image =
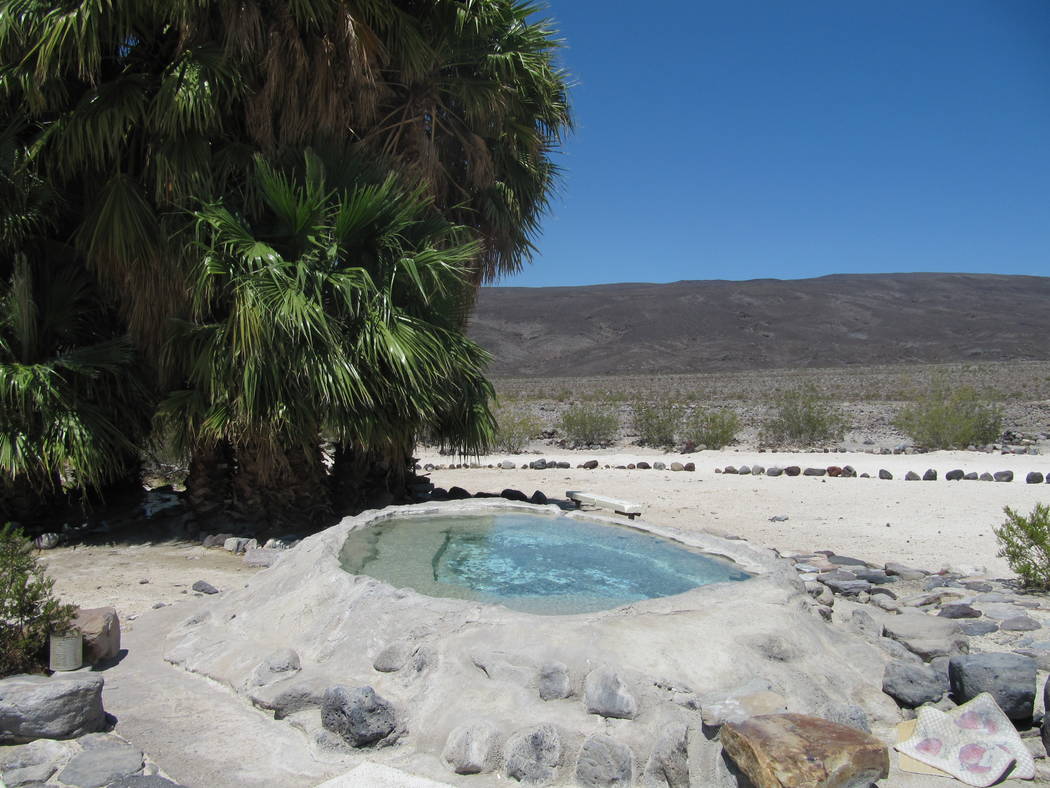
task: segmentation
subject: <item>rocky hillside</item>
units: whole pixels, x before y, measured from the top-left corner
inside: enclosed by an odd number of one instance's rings
[[[471,335],[495,356],[489,373],[502,377],[689,373],[710,371],[938,362],[1036,360],[1050,359],[1050,278],[967,274],[881,274],[873,275],[836,275],[807,280],[685,281],[668,284],[631,283],[580,287],[522,288],[483,288],[470,327]]]

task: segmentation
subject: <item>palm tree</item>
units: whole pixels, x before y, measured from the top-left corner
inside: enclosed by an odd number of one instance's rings
[[[171,393],[161,409],[184,445],[206,450],[230,444],[237,459],[231,480],[238,513],[255,521],[322,520],[334,510],[319,446],[324,436],[335,441],[339,504],[360,501],[359,458],[367,458],[366,477],[382,466],[403,477],[413,435],[428,428],[456,449],[475,450],[487,443],[494,425],[487,405],[491,392],[481,373],[486,355],[460,333],[457,306],[471,291],[466,267],[477,253],[476,242],[462,242],[462,230],[445,222],[419,191],[404,190],[393,175],[374,182],[343,158],[330,179],[319,155],[308,151],[301,168],[277,168],[257,158],[254,187],[265,209],[253,220],[223,203],[206,204],[197,213],[202,255],[193,277],[193,318],[183,323],[167,348],[175,366],[189,370],[186,387]]]

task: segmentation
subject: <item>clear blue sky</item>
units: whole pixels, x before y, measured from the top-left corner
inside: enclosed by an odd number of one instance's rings
[[[561,193],[553,202],[533,265],[499,284],[536,286],[692,279],[800,278],[835,273],[946,271],[1050,275],[1050,0],[675,0],[646,4],[606,0],[549,0],[549,10],[567,42],[563,61],[577,81],[573,96],[578,129],[558,159],[566,171]]]

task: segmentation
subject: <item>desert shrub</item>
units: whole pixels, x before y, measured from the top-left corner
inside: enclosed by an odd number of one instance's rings
[[[32,551],[33,547],[18,528],[8,524],[0,528],[0,677],[23,672],[38,672],[46,666],[45,653],[50,632],[67,628],[76,610],[73,606],[63,604],[52,595],[53,581],[45,575]]]
[[[1007,518],[1002,525],[993,529],[1000,545],[998,556],[1006,559],[1011,568],[1019,577],[1025,586],[1050,590],[1050,506],[1037,503],[1032,512],[1026,516],[1017,513],[1008,506],[1004,508]]]
[[[818,391],[814,384],[808,383],[802,386],[779,393],[773,401],[773,416],[767,420],[761,431],[762,443],[790,443],[807,444],[841,440],[848,426],[846,419],[834,405]]]
[[[540,421],[529,412],[505,409],[496,413],[497,429],[494,441],[494,448],[499,451],[511,453],[519,453],[523,451],[531,440],[540,437],[543,427]]]
[[[919,401],[902,409],[895,418],[894,425],[913,440],[917,444],[927,448],[948,448],[965,447],[972,444],[987,444],[997,439],[1002,429],[1002,415],[998,408],[981,400],[974,388],[967,386],[953,389],[946,383],[937,383],[931,387]]]
[[[620,427],[620,420],[617,412],[598,404],[575,404],[565,411],[561,418],[560,428],[567,442],[573,446],[599,446],[608,445],[615,441]]]
[[[673,446],[680,426],[681,416],[678,406],[669,400],[637,401],[633,406],[633,425],[640,444],[655,447],[668,447]]]
[[[740,422],[737,413],[730,409],[706,409],[698,406],[684,421],[682,432],[683,441],[694,446],[704,446],[710,449],[720,449],[734,441],[740,428]]]

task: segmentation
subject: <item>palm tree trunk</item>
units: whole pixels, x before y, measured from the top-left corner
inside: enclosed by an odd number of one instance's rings
[[[199,522],[225,515],[231,499],[231,480],[232,474],[231,451],[228,443],[221,441],[211,444],[198,446],[192,453],[186,480],[187,498],[190,509]]]
[[[277,530],[284,528],[316,528],[330,524],[332,511],[330,487],[320,448],[306,452],[297,448],[290,448],[277,455],[258,444],[238,445],[236,452],[236,469],[232,478],[233,508],[241,518],[259,528]]]
[[[350,444],[336,444],[332,476],[333,497],[337,512],[341,514],[354,514],[369,508],[381,508],[390,504],[409,501],[409,484],[413,470],[412,446],[408,442],[384,454]]]

